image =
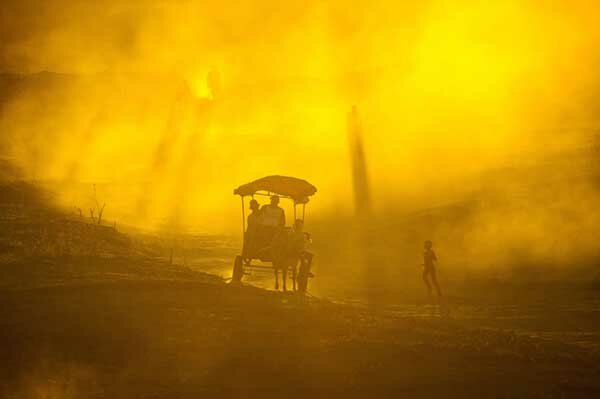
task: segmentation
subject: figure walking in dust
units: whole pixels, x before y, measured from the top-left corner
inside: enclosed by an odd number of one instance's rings
[[[432,287],[429,281],[430,278],[436,290],[439,297],[442,297],[441,291],[439,285],[437,281],[435,265],[437,261],[437,257],[435,253],[432,248],[432,242],[428,240],[424,242],[423,262],[424,269],[423,274],[423,279],[427,287],[430,298],[432,293]]]

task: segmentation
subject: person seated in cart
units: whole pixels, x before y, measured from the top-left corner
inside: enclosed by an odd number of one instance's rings
[[[247,232],[254,232],[258,227],[261,223],[261,217],[262,213],[260,209],[260,205],[257,200],[253,199],[249,202],[249,207],[252,212],[248,215],[247,220]]]
[[[252,199],[249,205],[251,212],[247,218],[247,226],[246,231],[244,237],[244,245],[245,251],[252,253],[255,249],[259,233],[260,226],[261,222],[261,218],[262,214],[260,210],[260,205],[256,199]]]
[[[270,240],[280,231],[285,227],[285,212],[279,205],[279,196],[273,195],[271,197],[270,204],[263,205],[260,211],[261,211],[260,226],[266,236]]]

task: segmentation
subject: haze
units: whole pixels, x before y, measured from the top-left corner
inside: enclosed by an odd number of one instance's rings
[[[346,116],[356,104],[362,123],[375,216],[379,219],[474,200],[487,204],[467,226],[459,225],[461,239],[471,238],[480,246],[489,239],[506,249],[506,240],[537,244],[548,240],[541,234],[551,225],[557,235],[551,242],[569,247],[568,256],[581,245],[594,253],[593,233],[596,225],[596,165],[590,158],[597,143],[599,78],[598,74],[599,12],[593,2],[460,2],[448,1],[404,2],[305,2],[299,5],[249,1],[226,7],[220,2],[105,2],[101,4],[73,1],[35,2],[11,1],[3,6],[0,23],[0,64],[4,85],[0,123],[2,156],[21,169],[26,179],[52,183],[61,207],[88,209],[92,184],[96,184],[108,218],[143,228],[172,227],[214,233],[239,231],[239,200],[232,196],[232,188],[267,174],[302,176],[320,189],[310,206],[310,217],[331,221],[351,214],[353,207]],[[509,201],[511,211],[497,212],[494,201]],[[584,229],[574,243],[571,231],[575,225]]]

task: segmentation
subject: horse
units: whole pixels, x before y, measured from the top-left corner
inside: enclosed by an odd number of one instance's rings
[[[279,290],[279,270],[282,274],[283,292],[287,291],[287,279],[288,271],[292,272],[293,291],[296,291],[297,270],[297,266],[300,259],[300,254],[301,248],[300,239],[296,231],[289,228],[285,228],[274,237],[271,247],[271,254],[275,278],[275,290]],[[304,238],[303,234],[301,238],[303,243]]]
[[[275,290],[279,290],[279,281],[278,277],[280,269],[282,273],[282,281],[283,291],[286,292],[287,290],[287,278],[288,272],[291,268],[292,276],[291,278],[293,283],[293,291],[296,291],[297,262],[288,263],[284,261],[282,263],[273,261],[273,265],[275,277]]]

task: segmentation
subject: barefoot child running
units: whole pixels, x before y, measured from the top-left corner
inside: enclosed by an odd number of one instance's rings
[[[430,298],[432,293],[432,289],[429,279],[430,277],[439,297],[442,297],[441,291],[439,285],[437,281],[436,274],[435,263],[437,262],[437,258],[435,253],[432,248],[432,242],[428,240],[424,242],[423,264],[424,268],[423,275],[423,279],[427,287]]]

